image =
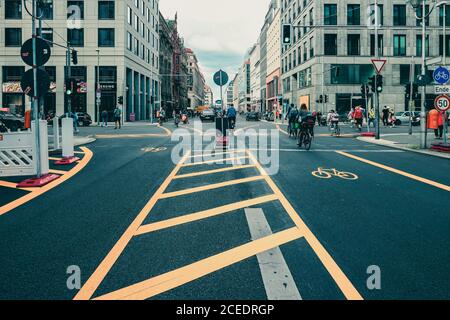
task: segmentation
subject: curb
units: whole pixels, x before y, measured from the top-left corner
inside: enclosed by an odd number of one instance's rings
[[[81,137],[84,138],[88,141],[85,141],[81,143],[76,143],[75,141],[74,147],[82,146],[85,145],[90,144],[96,141],[96,139],[92,136],[89,136],[85,137]],[[49,151],[49,155],[54,155],[59,153],[63,150],[61,149],[50,149]]]
[[[420,150],[413,149],[411,148],[403,147],[396,145],[393,143],[385,143],[375,140],[371,138],[362,137],[358,137],[357,140],[369,143],[394,149],[402,150],[403,151],[412,152],[424,155],[432,156],[450,160],[450,155],[437,153],[435,152]],[[385,141],[387,140],[382,140]]]

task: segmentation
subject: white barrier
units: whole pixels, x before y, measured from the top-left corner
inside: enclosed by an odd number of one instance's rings
[[[37,174],[36,164],[34,160],[38,156],[34,153],[36,152],[34,132],[35,124],[33,120],[32,125],[32,131],[16,132],[3,133],[0,142],[0,177],[15,176],[31,176]],[[49,173],[48,146],[48,133],[46,121],[40,121],[40,134],[41,150],[40,155],[41,171],[43,175]]]
[[[60,133],[59,120],[57,116],[55,116],[53,120],[53,142],[53,147],[55,150],[59,150],[61,148],[60,139]]]
[[[63,118],[62,121],[62,154],[63,158],[69,158],[74,157],[74,148],[73,119],[71,118]]]

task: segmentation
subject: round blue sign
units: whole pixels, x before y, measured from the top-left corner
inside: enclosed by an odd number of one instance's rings
[[[439,67],[434,71],[433,76],[433,78],[435,82],[441,85],[443,85],[449,82],[450,78],[450,73],[448,69],[444,67]]]
[[[214,78],[213,78],[216,85],[221,86],[223,86],[227,84],[229,80],[228,74],[224,71],[223,70],[219,70],[216,74],[215,72]]]

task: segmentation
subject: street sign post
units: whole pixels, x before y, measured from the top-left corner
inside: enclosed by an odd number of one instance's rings
[[[450,74],[449,70],[445,67],[441,67],[443,66],[436,68],[436,69],[433,74],[433,78],[435,82],[441,85],[447,84],[449,82],[450,78]]]
[[[382,71],[387,62],[387,60],[385,59],[372,59],[371,61],[378,75],[379,74],[382,72]]]
[[[51,56],[51,49],[49,43],[44,40],[40,38],[36,38],[36,67],[40,67],[46,64],[49,60]],[[28,66],[33,66],[33,39],[29,39],[22,45],[21,50],[21,57],[25,64],[30,65]]]
[[[445,112],[449,110],[450,108],[450,99],[448,96],[444,95],[439,95],[435,100],[434,106],[438,111]]]
[[[221,68],[219,71],[214,74],[213,79],[216,85],[220,86],[220,99],[222,103],[222,118],[221,125],[222,137],[220,137],[223,148],[227,148],[227,142],[225,126],[225,117],[224,110],[225,112],[225,107],[223,103],[223,86],[227,84],[229,80],[228,74],[224,71]],[[217,127],[217,123],[216,121],[216,125]]]

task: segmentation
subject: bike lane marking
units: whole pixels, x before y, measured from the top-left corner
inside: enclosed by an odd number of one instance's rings
[[[281,203],[298,229],[302,231],[304,237],[317,256],[329,273],[346,298],[349,300],[363,300],[363,298],[331,256],[312,232],[281,191],[265,170],[259,163],[251,152],[248,152],[250,159],[254,162],[269,186],[272,190],[279,198],[280,203]]]
[[[64,182],[70,179],[78,173],[85,168],[92,158],[94,153],[89,149],[85,147],[79,147],[85,154],[83,158],[77,162],[77,165],[69,171],[65,172],[61,177],[45,186],[40,188],[36,189],[27,188],[22,190],[30,191],[31,192],[1,207],[0,208],[0,216],[1,216],[22,205],[32,200],[54,188],[60,185]]]
[[[204,175],[227,172],[228,171],[232,171],[250,168],[254,168],[256,166],[251,164],[249,165],[237,165],[230,167],[220,169],[203,171],[180,175],[178,175],[173,179],[182,179],[192,177],[196,177]]]
[[[291,273],[279,246],[268,251],[263,252],[257,255],[257,259],[262,277],[268,300],[303,300]],[[272,235],[273,233],[262,209],[256,209],[246,208],[245,213],[251,236],[253,241]]]
[[[362,162],[372,166],[377,167],[382,169],[408,178],[443,190],[450,192],[450,186],[445,185],[416,175],[385,165],[376,162],[363,158],[341,151],[335,151],[339,154],[348,158]]]

